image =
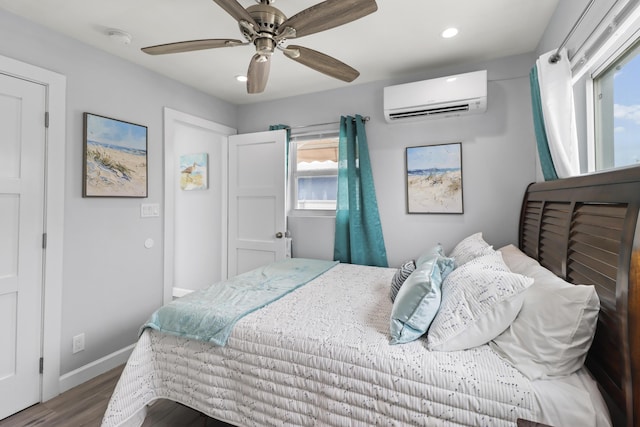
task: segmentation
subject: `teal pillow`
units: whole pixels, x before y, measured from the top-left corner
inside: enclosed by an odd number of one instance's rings
[[[410,260],[403,263],[392,278],[390,290],[390,297],[393,303],[399,290],[409,276],[415,271],[416,267],[436,256],[445,256],[444,250],[439,242],[437,245],[430,249],[418,258],[417,261]]]
[[[438,243],[432,248],[427,251],[418,258],[415,262],[416,268],[425,262],[430,260],[436,256],[440,256],[445,257],[444,251],[440,243]]]
[[[418,260],[416,269],[406,280],[398,292],[392,308],[390,323],[391,344],[399,344],[413,341],[425,334],[438,311],[441,300],[441,283],[455,267],[455,261],[451,258],[443,257],[435,251],[430,257],[424,256]]]

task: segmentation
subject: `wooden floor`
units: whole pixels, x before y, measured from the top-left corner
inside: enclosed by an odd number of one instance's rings
[[[99,427],[110,397],[124,366],[121,366],[74,388],[46,402],[35,405],[20,412],[10,417],[0,421],[0,427],[59,427]],[[170,401],[160,400],[150,407],[146,418],[143,427],[157,426],[170,427],[198,427],[227,426],[227,424],[214,420],[182,405]]]

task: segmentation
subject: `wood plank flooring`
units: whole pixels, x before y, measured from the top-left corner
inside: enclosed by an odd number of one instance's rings
[[[99,427],[110,398],[124,365],[97,377],[66,392],[46,402],[35,405],[0,421],[0,427]],[[161,400],[150,407],[146,418],[143,427],[196,427],[228,426],[228,425],[205,416],[196,411],[174,402]]]

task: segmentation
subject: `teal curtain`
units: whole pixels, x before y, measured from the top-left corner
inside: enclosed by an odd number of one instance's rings
[[[563,48],[556,59],[556,51],[547,52],[538,58],[530,74],[530,78],[534,124],[541,166],[545,180],[552,180],[579,175],[580,171],[579,147],[574,102],[571,67],[567,51]]]
[[[552,159],[547,136],[545,128],[543,115],[537,66],[535,66],[531,69],[530,76],[530,80],[532,103],[534,127],[537,143],[538,151],[541,167],[545,181],[554,180],[559,179]]]
[[[371,168],[364,121],[360,114],[355,116],[342,116],[340,120],[338,184],[335,231],[334,260],[346,263],[387,267],[387,258]]]

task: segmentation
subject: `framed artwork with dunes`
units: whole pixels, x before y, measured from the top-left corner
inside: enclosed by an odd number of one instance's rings
[[[445,144],[414,147],[406,147],[406,173],[407,213],[442,214],[463,214],[462,159],[462,143]]]
[[[148,136],[147,127],[90,113],[85,112],[83,116],[84,160],[83,167],[83,197],[125,197],[146,198],[148,190],[148,180],[147,152]]]

